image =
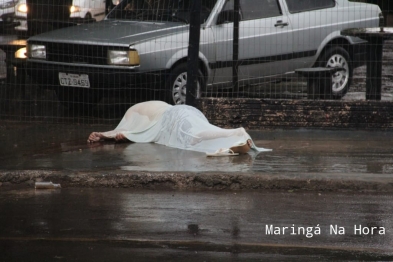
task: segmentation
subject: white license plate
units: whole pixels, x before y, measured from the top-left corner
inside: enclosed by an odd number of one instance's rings
[[[70,74],[59,72],[59,81],[61,86],[81,87],[85,88],[89,88],[90,86],[89,78],[87,74],[80,74],[82,75],[76,74]]]

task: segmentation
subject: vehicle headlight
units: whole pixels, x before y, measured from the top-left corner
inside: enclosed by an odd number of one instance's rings
[[[71,5],[70,10],[71,13],[80,12],[81,8],[78,6],[72,6]]]
[[[10,2],[5,2],[0,4],[0,9],[5,9],[14,7],[16,4],[14,1],[8,1]]]
[[[17,11],[22,13],[26,13],[28,12],[28,8],[26,4],[19,4],[17,7]]]
[[[15,55],[15,58],[24,59],[28,58],[26,56],[26,47],[23,47],[16,51],[14,55]]]
[[[139,55],[137,51],[135,50],[122,51],[114,50],[109,50],[108,53],[108,64],[117,65],[122,65],[135,66],[140,64]]]
[[[45,45],[29,44],[28,47],[28,57],[31,58],[42,59],[46,59],[46,49]]]

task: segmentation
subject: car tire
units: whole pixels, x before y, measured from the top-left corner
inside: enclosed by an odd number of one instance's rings
[[[332,87],[333,99],[341,99],[348,91],[350,87],[352,81],[353,73],[353,68],[351,59],[349,54],[343,47],[337,46],[331,46],[326,49],[318,61],[317,66],[322,67],[341,67],[345,68],[345,71],[340,71],[332,76],[332,80],[333,84]]]
[[[92,15],[90,13],[86,13],[85,18],[84,19],[88,22],[90,22],[92,19]]]
[[[171,71],[167,79],[166,86],[167,97],[166,99],[168,103],[177,105],[180,104],[185,104],[186,98],[186,94],[187,72],[187,63],[183,63],[174,67]],[[199,69],[198,74],[198,85],[196,94],[197,98],[200,98],[205,85],[204,77],[201,71]]]

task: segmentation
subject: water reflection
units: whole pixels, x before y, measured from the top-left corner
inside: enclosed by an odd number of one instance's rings
[[[126,146],[121,153],[121,156],[126,163],[120,167],[122,170],[133,171],[142,171],[146,170],[151,171],[182,171],[197,172],[212,171],[235,172],[244,172],[249,171],[252,167],[254,160],[257,155],[256,153],[247,154],[238,156],[218,157],[207,157],[204,153],[178,149],[168,147],[156,144],[148,143],[144,144],[140,143],[134,143]]]
[[[267,155],[261,154],[254,159],[252,169],[253,171],[274,173],[281,173],[285,172],[292,173],[355,173],[388,174],[392,174],[393,168],[393,160],[390,154],[385,154],[373,155],[366,153],[361,154],[354,152],[355,153],[329,152],[320,152],[316,155],[313,151],[307,152],[298,152],[290,150],[284,150],[280,151],[274,151]]]
[[[0,191],[0,210],[8,210],[0,216],[0,230],[2,237],[9,237],[69,239],[100,240],[106,239],[131,240],[139,240],[141,244],[156,240],[169,241],[198,241],[202,243],[220,242],[229,245],[238,243],[265,244],[275,244],[335,247],[340,247],[349,250],[358,249],[392,251],[393,229],[392,219],[393,209],[392,195],[354,194],[333,193],[333,194],[270,192],[218,192],[162,191],[127,189],[89,189],[65,188],[55,194],[35,194],[33,189],[22,191]],[[310,238],[300,235],[266,235],[265,224],[277,226],[321,226],[321,234]],[[361,225],[366,226],[377,226],[386,228],[386,235],[353,235],[353,225]],[[330,235],[328,229],[331,224],[345,227],[346,231],[345,235]]]
[[[119,169],[127,171],[176,172],[224,172],[229,173],[252,172],[279,174],[313,173],[380,174],[388,175],[393,173],[393,162],[391,146],[387,141],[348,140],[338,141],[325,140],[321,139],[312,141],[308,139],[292,138],[294,139],[271,139],[267,146],[265,141],[263,146],[274,148],[272,152],[253,153],[231,157],[206,157],[204,153],[182,150],[151,143],[117,143],[109,142],[89,144],[83,143],[60,143],[61,152],[55,150],[36,154],[32,157],[20,158],[8,161],[4,167],[12,169],[44,169],[88,170]]]
[[[187,239],[197,237],[206,237],[209,235],[224,235],[230,238],[233,220],[238,220],[239,213],[245,213],[252,208],[252,200],[241,194],[233,194],[229,197],[224,193],[209,193],[182,191],[175,191],[168,193],[164,192],[140,191],[132,194],[124,192],[118,193],[116,203],[116,217],[122,218],[112,222],[111,227],[116,231],[122,231],[125,237],[140,233],[160,237],[178,237],[182,239]],[[220,221],[217,229],[216,221]]]

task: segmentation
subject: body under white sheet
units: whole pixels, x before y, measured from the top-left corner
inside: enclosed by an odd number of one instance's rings
[[[147,101],[136,105],[128,109],[122,120],[114,130],[102,133],[106,137],[113,138],[119,133],[123,134],[126,138],[133,142],[144,143],[152,142],[176,148],[202,152],[213,152],[221,148],[229,148],[245,142],[251,138],[244,128],[228,129],[224,129],[216,126],[209,123],[205,116],[197,109],[193,107],[185,105],[179,105],[173,106],[161,101]],[[260,148],[256,147],[252,142],[252,149],[256,151],[270,151],[270,149]]]

